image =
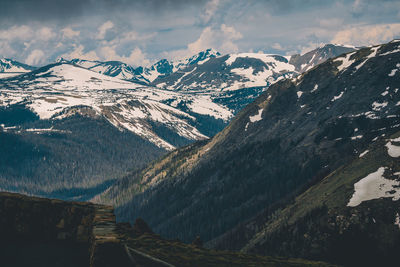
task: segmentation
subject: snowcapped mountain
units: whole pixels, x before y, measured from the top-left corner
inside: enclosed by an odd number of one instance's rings
[[[292,55],[290,58],[290,64],[294,65],[297,72],[303,73],[317,65],[322,63],[328,59],[346,53],[356,50],[356,48],[354,47],[338,45],[331,44],[327,44],[306,53],[302,55],[298,54]]]
[[[256,87],[264,87],[285,77],[290,77],[294,72],[294,66],[290,65],[287,59],[281,56],[251,53],[244,53],[240,54],[234,54],[217,57],[212,58],[204,62],[200,62],[187,67],[183,68],[164,78],[159,78],[152,83],[160,88],[166,88],[177,91],[206,91],[210,92],[221,91],[234,91],[245,88]]]
[[[230,114],[229,110],[223,108],[216,105],[208,98],[203,96],[195,97],[174,92],[170,92],[133,83],[105,75],[74,65],[63,63],[56,63],[17,77],[0,80],[0,102],[1,106],[24,105],[37,114],[42,120],[53,119],[61,119],[74,113],[74,108],[83,106],[92,108],[95,113],[104,117],[112,124],[121,129],[129,130],[162,148],[169,150],[175,148],[172,144],[162,138],[154,131],[151,123],[157,123],[175,132],[181,137],[188,140],[198,140],[208,138],[195,128],[196,118],[185,112],[166,104],[175,101],[183,101],[193,103],[187,106],[194,106],[191,110],[195,112],[200,109],[204,109],[204,113],[211,114],[217,117],[227,118]]]
[[[56,62],[74,64],[82,67],[102,74],[137,83],[143,84],[147,84],[148,80],[143,77],[142,75],[138,74],[136,70],[131,66],[125,63],[117,61],[106,61],[106,62],[77,59],[67,60],[63,58],[59,58]]]
[[[151,84],[155,79],[166,77],[173,73],[191,66],[195,64],[201,64],[207,61],[212,58],[220,56],[220,53],[212,49],[208,49],[199,53],[191,57],[175,61],[170,61],[163,59],[157,62],[151,66],[147,68],[139,67],[136,72],[141,75],[147,79]]]
[[[104,62],[74,59],[69,61],[61,58],[58,63],[49,65],[18,77],[0,80],[0,102],[2,106],[17,105],[23,104],[45,120],[61,118],[69,114],[68,110],[81,106],[89,107],[120,129],[126,129],[165,149],[173,149],[178,143],[161,137],[159,125],[171,131],[184,140],[199,140],[215,134],[240,110],[255,99],[270,85],[285,78],[291,78],[297,75],[296,66],[289,62],[296,61],[311,66],[341,52],[344,48],[328,45],[301,56],[289,57],[256,53],[241,53],[222,56],[212,49],[205,50],[189,58],[173,62],[161,60],[149,68],[134,68],[124,63],[115,61]],[[12,61],[2,60],[3,64],[9,70],[22,70],[26,72],[31,67]]]
[[[227,107],[235,114],[245,106],[250,103],[271,85],[285,78],[293,78],[303,71],[345,52],[352,51],[354,49],[332,45],[326,45],[326,46],[316,49],[305,54],[286,57],[278,55],[274,55],[258,53],[248,53],[230,54],[222,56],[218,53],[211,53],[213,56],[201,61],[192,60],[193,64],[187,64],[168,75],[159,77],[149,84],[161,89],[184,92],[192,94],[208,94],[212,98],[214,102]]]
[[[4,171],[0,175],[0,190],[12,190],[61,197],[77,197],[77,192],[87,197],[90,192],[98,192],[119,175],[124,175],[128,169],[136,170],[167,151],[213,136],[223,129],[227,124],[243,107],[251,102],[272,84],[283,79],[298,75],[288,57],[273,55],[247,53],[224,55],[209,49],[189,58],[173,62],[161,60],[149,68],[135,68],[120,62],[103,62],[74,59],[70,61],[63,60],[14,77],[0,78],[0,139],[11,145],[3,146],[2,155],[9,155],[2,160],[0,155],[0,166]],[[25,155],[27,163],[17,160]],[[3,181],[1,175],[13,178]]]
[[[4,59],[0,59],[0,78],[2,78],[14,76],[18,75],[21,73],[23,73],[31,71],[35,69],[35,67],[30,66],[10,59],[2,58]]]
[[[74,64],[103,74],[121,79],[143,84],[148,84],[150,83],[159,77],[165,77],[176,71],[187,67],[194,64],[204,62],[210,58],[221,55],[219,53],[211,49],[207,49],[191,57],[175,61],[170,61],[163,59],[155,63],[149,67],[144,67],[140,66],[136,68],[125,63],[117,61],[108,61],[104,62],[100,61],[94,61],[78,59],[67,60],[63,58],[58,59],[57,62]]]

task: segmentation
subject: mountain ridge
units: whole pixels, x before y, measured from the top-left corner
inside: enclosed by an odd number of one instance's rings
[[[229,73],[232,84],[242,83],[244,88],[238,88],[219,90],[217,85],[207,88],[198,88],[190,87],[174,90],[121,79],[111,75],[121,75],[120,68],[128,66],[118,62],[110,62],[110,67],[105,63],[82,61],[70,62],[60,61],[17,76],[0,79],[0,131],[6,138],[20,145],[21,149],[14,151],[8,146],[3,147],[4,155],[13,155],[8,159],[4,158],[3,164],[12,160],[19,167],[17,157],[33,156],[23,168],[3,168],[3,176],[13,177],[3,184],[3,190],[30,192],[44,196],[57,196],[65,199],[74,198],[91,199],[118,178],[127,174],[129,170],[136,171],[159,156],[178,147],[184,146],[198,140],[205,140],[215,135],[246,105],[251,102],[271,84],[295,73],[280,72],[294,66],[288,64],[288,58],[274,55],[254,54],[239,54],[222,56],[213,50],[208,50],[180,62],[179,70],[169,76],[184,83],[194,79],[206,79],[213,80],[214,74],[222,83]],[[96,153],[96,164],[89,158],[78,165],[72,157],[78,158],[89,153]],[[56,146],[57,137],[62,142],[62,146],[66,151],[64,156]],[[93,145],[98,141],[106,153],[99,153]],[[63,182],[55,179],[53,184],[49,180],[51,176],[56,176],[58,172],[63,173],[58,175]],[[37,165],[49,170],[40,174]],[[123,146],[109,142],[104,138],[111,138]],[[45,182],[33,187],[33,182],[38,180]],[[71,181],[65,180],[66,175],[74,177]],[[142,148],[143,158],[137,157]],[[258,78],[262,76],[270,81],[263,81]],[[83,132],[86,127],[90,128],[87,133]],[[202,74],[193,70],[202,69]],[[112,143],[114,147],[108,147],[107,143]],[[106,76],[103,71],[111,71]],[[98,171],[89,166],[97,166]],[[88,138],[91,134],[95,139]],[[99,135],[96,131],[104,132]]]

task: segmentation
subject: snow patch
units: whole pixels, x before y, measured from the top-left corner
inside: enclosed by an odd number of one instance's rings
[[[397,139],[390,139],[390,141],[385,144],[387,145],[385,145],[387,148],[389,156],[393,157],[394,158],[400,157],[400,146],[395,145],[391,142],[400,142],[399,138],[395,138]]]
[[[364,157],[369,151],[370,150],[366,150],[360,154],[359,157],[360,158]]]
[[[259,108],[258,114],[251,116],[249,116],[249,120],[253,123],[261,120],[262,119],[262,115],[263,109],[262,107],[260,110]]]
[[[314,88],[311,90],[311,93],[316,91],[318,88],[318,84],[315,84]]]
[[[377,50],[381,47],[379,46],[375,46],[377,47],[372,47],[370,51],[372,52],[365,58],[366,59],[354,68],[357,70],[358,70],[371,58],[376,56]]]
[[[338,96],[334,96],[331,100],[331,102],[333,102],[339,99],[343,96],[344,92],[343,90]]]
[[[337,68],[339,71],[340,72],[346,69],[354,63],[355,59],[351,60],[350,59],[351,56],[357,52],[351,52],[353,53],[346,54],[344,58],[342,57],[340,57],[334,60],[334,62],[342,62]]]
[[[399,189],[400,182],[393,180],[386,179],[383,175],[385,171],[386,167],[380,167],[377,171],[372,173],[361,179],[361,180],[354,184],[354,193],[351,198],[347,205],[347,206],[351,207],[355,207],[365,201],[382,198],[383,197],[388,198],[392,198],[393,201],[396,201],[400,199],[400,187]]]
[[[380,111],[380,110],[388,105],[388,102],[379,103],[375,101],[375,102],[372,103],[372,109],[375,111]]]
[[[359,135],[351,137],[351,140],[355,140],[360,139],[364,136],[362,135]]]
[[[303,94],[303,92],[301,91],[297,91],[297,97],[300,98]]]
[[[396,73],[398,70],[399,69],[392,69],[390,73],[388,75],[389,77],[393,77]]]

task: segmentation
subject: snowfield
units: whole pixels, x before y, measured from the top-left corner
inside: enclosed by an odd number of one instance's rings
[[[395,145],[391,142],[400,142],[400,138],[395,138],[397,139],[390,139],[388,143],[387,142],[385,146],[387,147],[387,148],[389,156],[393,157],[394,158],[400,157],[400,146]]]
[[[347,205],[347,206],[351,207],[355,207],[365,201],[382,198],[383,197],[388,198],[392,198],[393,201],[396,201],[400,199],[400,181],[391,180],[387,179],[383,176],[386,168],[381,166],[377,171],[372,173],[361,179],[361,180],[354,184],[354,193]]]

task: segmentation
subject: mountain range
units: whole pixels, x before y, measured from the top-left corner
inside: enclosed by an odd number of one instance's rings
[[[129,171],[138,170],[168,151],[201,140],[206,140],[221,131],[240,110],[255,99],[271,85],[280,80],[297,76],[300,72],[296,70],[310,58],[310,67],[316,64],[314,58],[323,61],[350,48],[327,45],[302,56],[295,56],[297,61],[291,64],[292,57],[254,53],[246,53],[223,55],[211,49],[199,53],[189,58],[171,62],[164,59],[147,68],[141,67],[134,68],[121,62],[104,62],[75,59],[71,60],[60,59],[55,63],[40,67],[32,67],[10,60],[1,60],[2,73],[9,75],[13,70],[12,77],[0,78],[0,123],[3,142],[0,177],[2,181],[0,189],[68,199],[73,198],[91,198]]]
[[[179,238],[187,242],[199,235],[210,247],[262,254],[325,260],[333,263],[354,266],[388,266],[397,261],[397,252],[400,248],[400,166],[399,162],[400,152],[400,39],[386,44],[362,48],[328,60],[293,78],[276,82],[236,115],[229,125],[212,138],[173,151],[139,171],[134,172],[119,180],[92,200],[115,205],[118,219],[125,221],[139,217],[144,218],[155,231],[169,238]]]

